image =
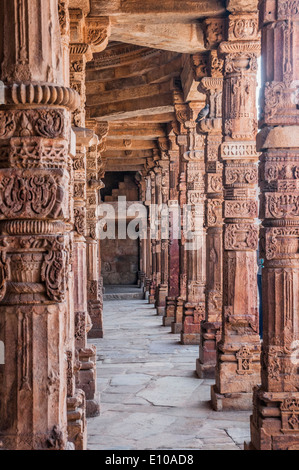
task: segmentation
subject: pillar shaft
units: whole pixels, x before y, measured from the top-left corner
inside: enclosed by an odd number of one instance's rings
[[[181,235],[179,242],[179,294],[176,298],[175,307],[175,317],[171,326],[173,334],[180,334],[182,330],[183,316],[183,309],[187,294],[187,253],[185,249],[184,226],[183,208],[186,204],[187,199],[186,170],[186,161],[184,160],[184,156],[187,151],[188,146],[187,137],[187,130],[184,125],[188,117],[188,107],[184,102],[183,93],[177,93],[175,104],[176,117],[178,122],[178,127],[176,131],[176,139],[179,150],[179,165],[178,188],[178,197],[180,209],[181,221],[180,229]]]
[[[5,364],[0,366],[0,434],[1,448],[18,450],[63,449],[68,448],[67,423],[67,351],[73,348],[73,330],[70,324],[73,293],[69,277],[71,210],[70,180],[71,164],[69,157],[70,116],[68,110],[76,107],[78,100],[75,92],[64,87],[61,53],[57,0],[23,1],[0,0],[0,78],[6,85],[5,104],[0,106],[0,191],[1,195],[0,212],[1,280],[0,313],[0,336],[5,345]]]
[[[299,192],[298,180],[299,156],[299,114],[296,96],[299,73],[298,61],[299,13],[297,2],[276,0],[261,2],[263,77],[264,88],[262,93],[263,113],[261,121],[261,130],[258,136],[258,147],[261,152],[260,163],[260,180],[261,196],[260,201],[262,226],[260,242],[261,246],[261,256],[264,260],[262,275],[263,320],[262,384],[254,393],[254,409],[251,421],[251,447],[258,450],[299,450],[299,387],[298,364],[299,326],[299,259],[298,250],[299,228],[299,212],[298,208]]]
[[[204,180],[205,167],[204,158],[204,153],[205,137],[197,132],[197,126],[195,121],[200,111],[206,104],[202,101],[189,103],[189,119],[185,122],[185,126],[188,130],[188,149],[184,156],[186,163],[187,199],[187,203],[189,207],[188,214],[186,218],[186,238],[185,245],[187,261],[187,297],[184,307],[182,331],[181,336],[181,340],[183,344],[200,344],[200,323],[204,319],[205,305],[206,261],[206,240],[204,226],[205,187]]]
[[[197,362],[197,372],[200,378],[214,378],[215,372],[217,343],[220,339],[221,329],[222,304],[223,292],[223,218],[222,214],[223,196],[223,165],[220,161],[220,148],[222,141],[222,106],[223,74],[223,60],[219,58],[217,50],[213,50],[210,54],[209,67],[210,76],[201,79],[201,87],[206,91],[210,109],[208,118],[202,121],[200,125],[201,131],[207,133],[206,152],[206,192],[207,196],[206,205],[207,251],[206,264],[207,274],[206,297],[206,307],[205,318],[201,326],[201,341],[199,351],[199,358]]]
[[[176,135],[170,137],[170,149],[168,153],[170,158],[169,183],[169,202],[168,202],[170,214],[169,223],[170,230],[169,251],[169,286],[168,295],[166,299],[166,309],[163,321],[164,326],[169,326],[173,323],[175,319],[176,299],[179,295],[179,276],[180,272],[179,257],[179,224],[179,181],[179,148],[176,142]]]
[[[256,94],[257,78],[257,59],[260,49],[258,30],[258,13],[246,14],[235,13],[228,18],[228,40],[219,45],[225,61],[223,118],[224,122],[224,141],[220,152],[224,163],[224,253],[222,338],[218,345],[218,353],[216,371],[216,385],[212,390],[212,401],[214,408],[219,410],[225,408],[252,409],[252,388],[260,382],[260,341],[258,331],[257,286],[257,272],[256,251],[258,247],[257,204],[257,156],[255,142],[257,127]]]

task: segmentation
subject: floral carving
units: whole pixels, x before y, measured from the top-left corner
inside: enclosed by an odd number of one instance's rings
[[[47,294],[52,301],[61,302],[65,300],[66,284],[66,269],[67,253],[64,249],[57,250],[53,249],[45,256],[43,265],[41,271],[41,278],[44,283],[45,281]]]
[[[256,250],[258,245],[258,228],[252,224],[241,223],[239,224],[228,224],[225,231],[225,250]]]
[[[21,217],[34,217],[39,216],[44,217],[51,216],[56,217],[61,215],[63,196],[63,186],[60,187],[59,178],[57,182],[53,175],[44,173],[38,173],[31,176],[10,175],[3,173],[0,176],[0,214],[8,218]]]

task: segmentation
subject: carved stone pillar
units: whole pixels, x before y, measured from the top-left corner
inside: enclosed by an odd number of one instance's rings
[[[102,290],[102,284],[100,280],[99,263],[99,251],[98,216],[99,190],[103,185],[102,181],[98,178],[98,138],[93,138],[93,145],[87,149],[87,225],[86,229],[87,257],[87,291],[88,311],[92,324],[92,328],[88,333],[89,338],[103,338],[103,306],[101,290]]]
[[[205,170],[204,153],[205,137],[197,133],[195,120],[200,110],[204,107],[204,103],[200,101],[189,103],[189,120],[184,123],[188,131],[188,149],[184,156],[186,163],[187,197],[187,203],[190,209],[186,218],[187,225],[186,230],[188,234],[185,246],[187,253],[187,299],[184,305],[183,320],[181,339],[182,344],[200,344],[200,323],[204,318],[205,304],[206,264],[206,236],[204,228],[204,219],[205,191],[204,176]]]
[[[146,189],[145,204],[148,209],[147,222],[147,236],[145,242],[146,257],[145,278],[145,283],[144,290],[146,299],[149,293],[152,271],[152,263],[151,242],[150,217],[151,195],[151,178],[148,173],[145,178],[146,185]]]
[[[170,229],[169,252],[169,286],[168,295],[166,299],[166,310],[165,315],[163,318],[163,326],[170,326],[175,320],[176,299],[179,295],[179,276],[180,272],[179,259],[179,234],[180,227],[178,227],[179,220],[177,220],[179,213],[179,162],[180,155],[179,152],[179,148],[176,142],[176,135],[169,136],[170,148],[168,152],[170,160],[169,175],[169,199],[168,203],[170,215],[169,224]],[[177,128],[178,124],[175,123],[174,127]]]
[[[299,125],[298,92],[299,67],[298,56],[299,24],[299,1],[265,0],[261,5],[262,26],[263,92],[263,115],[261,121],[261,130],[258,136],[258,148],[261,152],[260,165],[260,216],[262,223],[260,243],[261,247],[261,256],[264,260],[262,275],[263,319],[262,377],[262,385],[254,391],[254,408],[251,420],[251,448],[258,450],[299,450],[299,386],[298,363],[299,331],[299,203]]]
[[[151,256],[152,261],[151,266],[151,279],[149,289],[149,295],[148,300],[150,304],[155,304],[155,298],[157,283],[157,270],[156,265],[157,267],[156,258],[156,237],[152,236],[152,232],[156,232],[155,222],[156,224],[155,215],[156,215],[153,211],[154,207],[156,203],[156,176],[153,170],[150,173],[150,178],[151,200],[150,222],[151,234],[150,240]]]
[[[222,141],[222,100],[223,78],[223,60],[219,59],[217,51],[213,50],[210,54],[209,75],[201,80],[201,87],[206,91],[210,108],[209,117],[200,123],[201,131],[207,133],[206,158],[206,192],[207,196],[206,205],[207,251],[206,264],[207,274],[206,297],[206,307],[205,318],[201,326],[201,340],[196,370],[199,378],[213,378],[215,374],[216,356],[216,345],[220,338],[222,310],[223,244],[223,219],[222,215],[223,193],[223,166],[220,160],[220,148]]]
[[[61,58],[61,50],[57,0],[51,0],[23,2],[8,0],[0,0],[0,79],[5,83],[5,102],[0,108],[0,247],[1,268],[0,319],[0,339],[5,343],[5,364],[0,366],[0,435],[1,449],[23,450],[68,449],[67,420],[67,349],[73,346],[71,321],[72,283],[68,282],[71,233],[70,161],[69,155],[70,121],[69,109],[74,109],[78,103],[77,94],[64,86]]]
[[[70,30],[70,25],[69,4],[69,0],[58,0],[58,6],[59,20],[61,36],[62,58],[61,65],[63,70],[63,74],[65,86],[69,86],[70,81],[69,54]]]
[[[155,295],[155,306],[157,309],[157,315],[163,315],[163,311],[158,308],[158,302],[159,288],[161,283],[162,271],[162,250],[161,227],[161,218],[162,196],[162,169],[157,162],[154,169],[155,177],[155,199],[157,207],[156,222],[156,227],[155,254],[155,288],[156,286]]]
[[[101,122],[97,124],[96,132],[100,140],[97,149],[97,178],[100,183],[100,187],[102,187],[102,180],[105,175],[105,171],[106,163],[102,158],[101,154],[106,150],[106,139],[109,130],[109,126],[107,122]],[[94,325],[93,329],[98,330],[100,336],[102,330],[102,336],[104,336],[103,313],[103,294],[104,290],[102,273],[101,252],[101,243],[99,239],[98,244],[98,299],[99,303],[98,305],[100,310],[98,311],[97,322],[94,318]],[[100,191],[97,191],[97,196],[99,203],[101,200]],[[93,333],[91,329],[90,336],[91,338]]]
[[[166,298],[168,294],[169,266],[169,226],[167,214],[164,213],[166,208],[168,212],[169,190],[169,157],[167,153],[168,149],[168,139],[163,140],[163,144],[160,139],[159,143],[162,155],[162,160],[159,161],[159,165],[161,169],[161,201],[162,205],[161,210],[161,228],[160,232],[161,236],[161,283],[157,289],[157,299],[156,306],[158,315],[165,316],[166,304]]]
[[[181,233],[181,237],[179,241],[179,294],[176,298],[175,309],[175,316],[174,321],[171,325],[172,333],[176,334],[180,334],[182,330],[184,304],[186,300],[187,293],[187,253],[185,249],[184,229],[183,224],[184,223],[183,210],[186,204],[186,163],[183,156],[184,156],[187,150],[187,130],[184,125],[188,118],[188,108],[186,104],[182,103],[177,103],[175,107],[177,120],[179,125],[176,133],[177,135],[177,142],[179,149],[179,176],[178,181],[179,203],[181,214],[181,224],[180,229]]]
[[[86,64],[92,57],[90,44],[82,42],[86,39],[85,28],[85,16],[83,10],[73,9],[70,12],[70,28],[71,32],[70,55],[70,85],[80,94],[80,104],[72,115],[73,129],[76,135],[76,155],[73,161],[74,177],[73,195],[74,199],[74,252],[73,256],[74,276],[74,287],[75,293],[74,297],[75,331],[76,347],[80,364],[76,379],[77,388],[84,390],[86,397],[86,408],[87,416],[94,416],[99,414],[99,401],[96,395],[96,347],[87,345],[87,333],[91,330],[92,325],[88,310],[88,299],[91,286],[87,274],[87,245],[86,240],[87,228],[87,150],[92,144],[95,137],[93,129],[85,129],[85,111],[86,93],[85,78]]]
[[[258,32],[258,17],[257,13],[247,14],[234,13],[228,17],[228,41],[220,43],[220,51],[225,59],[223,116],[225,137],[221,149],[221,154],[224,164],[224,207],[223,212],[225,220],[224,237],[223,310],[222,338],[218,344],[216,374],[216,384],[212,389],[212,403],[215,410],[230,409],[252,409],[252,388],[260,382],[260,341],[258,331],[257,284],[257,267],[258,227],[256,221],[258,204],[257,199],[257,156],[255,141],[257,129],[256,94],[257,80],[257,60],[260,50],[260,44]]]

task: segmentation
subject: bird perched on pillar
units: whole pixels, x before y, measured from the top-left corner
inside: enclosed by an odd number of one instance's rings
[[[198,123],[200,122],[207,117],[210,111],[210,107],[208,103],[199,113],[197,118],[195,122]]]

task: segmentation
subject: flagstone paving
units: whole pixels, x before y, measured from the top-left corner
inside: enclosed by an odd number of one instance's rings
[[[164,449],[233,450],[243,449],[244,441],[249,441],[249,412],[214,412],[210,406],[210,388],[214,381],[198,379],[195,372],[195,363],[198,356],[198,346],[184,346],[179,343],[179,335],[170,334],[170,328],[166,328],[161,325],[161,317],[157,316],[155,309],[144,300],[113,300],[104,302],[104,338],[90,341],[97,346],[98,356],[97,370],[98,378],[98,388],[101,398],[101,416],[88,420],[88,450],[160,450]]]

